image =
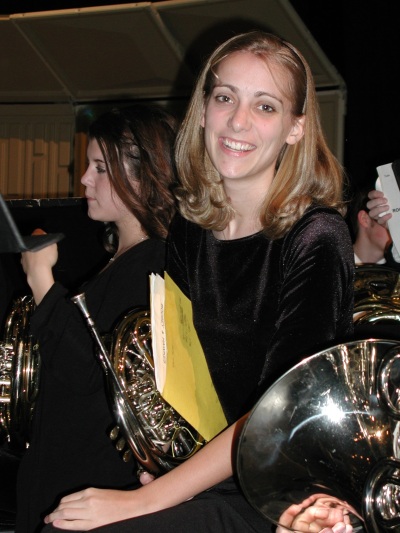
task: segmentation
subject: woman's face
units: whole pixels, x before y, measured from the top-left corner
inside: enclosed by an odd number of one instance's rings
[[[112,188],[104,159],[98,143],[95,139],[91,139],[88,144],[87,153],[88,167],[80,182],[86,187],[85,194],[87,199],[88,209],[88,216],[94,220],[117,223],[123,218],[127,216],[133,216]]]
[[[280,152],[285,143],[293,144],[302,138],[304,118],[296,119],[291,115],[291,103],[281,90],[287,82],[282,69],[272,63],[268,65],[264,60],[248,52],[235,52],[222,61],[218,66],[216,83],[204,108],[202,123],[204,130],[206,149],[213,164],[223,179],[225,186],[233,181],[237,183],[252,180],[264,189],[270,185],[274,175],[275,165]]]

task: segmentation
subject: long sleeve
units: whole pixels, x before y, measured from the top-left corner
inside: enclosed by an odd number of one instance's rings
[[[72,303],[65,288],[56,282],[36,309],[31,321],[31,332],[39,341],[42,370],[51,374],[56,381],[70,387],[72,392],[79,394],[90,394],[104,386],[104,380],[100,366],[96,362],[95,346],[88,328],[78,308]]]
[[[302,357],[311,355],[335,343],[350,339],[353,331],[352,324],[354,270],[352,258],[352,249],[346,227],[340,217],[320,212],[317,216],[309,216],[298,223],[283,242],[281,260],[281,286],[277,309],[275,329],[267,350],[267,357],[262,377],[268,385],[283,373],[299,362]]]

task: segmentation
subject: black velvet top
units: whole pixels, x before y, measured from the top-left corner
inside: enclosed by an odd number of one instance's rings
[[[137,467],[134,461],[124,462],[108,435],[115,422],[111,409],[103,370],[96,356],[97,348],[84,319],[77,306],[72,303],[66,289],[60,283],[55,283],[35,310],[30,324],[32,333],[39,342],[41,361],[39,393],[35,408],[29,447],[22,460],[18,476],[18,495],[17,533],[33,533],[42,523],[41,518],[57,505],[61,496],[89,486],[115,488],[134,487],[137,482],[135,474]],[[152,272],[163,273],[165,265],[165,242],[149,239],[128,250],[84,286],[88,308],[101,334],[112,332],[128,309],[138,306],[149,307],[149,286],[148,275]]]
[[[347,226],[341,215],[333,209],[316,207],[309,210],[282,239],[271,241],[261,233],[238,239],[225,241],[216,239],[211,231],[203,229],[177,215],[171,227],[167,267],[168,273],[192,302],[194,323],[207,360],[211,375],[228,422],[232,423],[252,408],[261,395],[276,379],[306,356],[350,338],[352,331],[354,261],[352,245]]]

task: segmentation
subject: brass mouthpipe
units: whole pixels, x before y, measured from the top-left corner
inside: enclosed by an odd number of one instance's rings
[[[112,364],[110,355],[103,341],[91,316],[88,309],[85,297],[85,292],[72,297],[71,301],[77,305],[87,322],[89,330],[94,338],[99,349],[98,357],[106,374],[111,376],[119,392],[122,393],[120,382]]]

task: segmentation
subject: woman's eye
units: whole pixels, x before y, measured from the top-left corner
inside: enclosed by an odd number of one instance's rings
[[[270,113],[274,111],[274,109],[271,105],[267,104],[261,104],[259,107],[263,112]]]
[[[98,174],[107,172],[106,171],[106,169],[102,167],[98,166],[96,166],[96,170]]]
[[[225,103],[226,102],[230,102],[231,100],[231,98],[229,96],[225,95],[218,95],[215,97],[217,101]]]

